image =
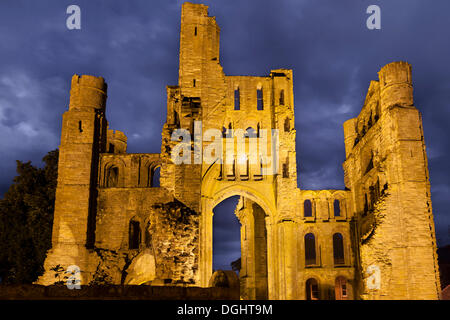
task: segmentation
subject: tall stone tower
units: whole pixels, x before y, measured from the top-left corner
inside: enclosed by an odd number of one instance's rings
[[[420,112],[414,107],[411,66],[404,62],[394,62],[383,67],[379,73],[379,81],[372,81],[362,111],[358,117],[347,121],[344,125],[347,158],[344,164],[346,187],[352,190],[359,226],[357,230],[357,239],[359,243],[360,275],[361,279],[360,288],[362,297],[373,299],[436,299],[439,292],[439,275],[436,257],[436,243],[431,203],[428,167]]]
[[[220,30],[214,17],[208,16],[208,6],[185,2],[182,7],[180,38],[179,86],[168,86],[167,121],[163,129],[162,158],[166,163],[161,172],[166,177],[172,176],[174,194],[181,200],[201,212],[199,227],[199,267],[198,280],[201,285],[208,285],[212,272],[212,222],[214,205],[230,196],[240,195],[246,199],[241,213],[237,212],[245,233],[250,232],[246,238],[258,237],[263,234],[265,247],[257,248],[243,241],[241,252],[251,257],[243,262],[243,277],[246,287],[252,287],[247,294],[252,297],[267,297],[275,284],[279,271],[267,270],[267,259],[279,259],[272,253],[279,238],[272,240],[272,233],[281,234],[282,241],[287,243],[294,232],[291,196],[298,193],[295,145],[293,82],[292,70],[284,69],[272,70],[268,76],[226,76],[220,64],[219,53]],[[192,154],[191,164],[173,165],[170,160],[170,154],[177,142],[172,141],[171,136],[175,129],[185,129],[192,133],[192,151],[198,148],[198,162]],[[263,137],[263,130],[268,138],[268,145],[258,145],[257,153],[264,147],[272,158],[269,164],[258,158],[252,163],[249,158],[251,140]],[[211,163],[203,161],[208,147],[218,138],[223,138],[222,159]],[[243,159],[238,155],[237,132],[244,132],[246,136],[244,144],[247,158]],[[290,278],[294,271],[292,257],[286,253],[287,266],[282,265]],[[208,130],[215,130],[215,136],[198,143]],[[262,267],[255,256],[259,252],[266,266]],[[273,262],[269,262],[274,269],[279,267]],[[279,226],[277,220],[283,220]]]
[[[106,95],[107,85],[102,78],[87,75],[79,76],[75,74],[72,78],[69,109],[64,113],[63,118],[58,168],[58,176],[52,237],[52,248],[49,252],[45,264],[45,270],[59,265],[64,266],[78,265],[84,274],[92,272],[93,260],[95,256],[92,251],[95,241],[95,226],[99,153],[105,152],[107,123],[105,117]],[[46,283],[55,279],[48,279],[49,273],[46,273],[40,282]]]

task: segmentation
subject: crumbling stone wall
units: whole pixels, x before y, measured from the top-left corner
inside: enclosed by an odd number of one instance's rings
[[[146,282],[159,280],[163,283],[191,285],[195,283],[198,267],[198,232],[199,214],[172,197],[168,197],[162,188],[152,188],[156,190],[140,190],[143,192],[135,192],[123,190],[106,190],[100,194],[99,203],[99,214],[97,222],[97,253],[101,258],[94,277],[103,277],[114,283],[131,283],[147,280]],[[129,227],[131,221],[138,221],[140,228],[140,248],[130,249],[130,232]],[[135,263],[144,256],[153,259],[154,270],[146,270],[144,266]],[[145,278],[144,272],[154,274]],[[142,271],[135,268],[144,268]]]
[[[360,270],[359,275],[359,294],[365,299],[437,299],[439,295],[439,275],[436,256],[436,243],[433,217],[431,206],[429,176],[421,116],[413,104],[412,77],[411,66],[405,62],[394,62],[383,67],[379,73],[379,81],[371,81],[363,109],[358,117],[347,121],[344,125],[346,156],[344,166],[346,187],[352,191],[354,199],[354,210],[359,232],[356,236],[356,240],[359,259],[357,266]],[[367,281],[369,265],[380,269],[380,279],[379,286],[369,288]]]
[[[187,207],[180,202],[176,200],[171,202],[154,205],[155,213],[150,218],[150,223],[148,227],[149,234],[151,235],[151,240],[157,263],[157,278],[162,279],[171,279],[171,283],[179,283],[194,284],[196,279],[196,275],[198,268],[198,254],[199,214],[193,210]]]

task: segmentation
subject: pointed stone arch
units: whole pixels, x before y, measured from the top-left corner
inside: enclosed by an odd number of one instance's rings
[[[271,237],[272,233],[271,231],[272,221],[276,212],[276,205],[272,190],[273,185],[268,183],[245,181],[219,181],[215,179],[217,168],[212,168],[203,176],[200,228],[199,272],[201,286],[207,286],[212,275],[212,261],[213,256],[212,249],[213,219],[213,210],[216,205],[228,198],[237,195],[245,198],[258,205],[264,212],[263,221],[266,229],[266,244],[267,274],[265,280],[267,284],[266,298],[270,296],[274,281],[274,270],[269,269],[274,267]],[[261,291],[249,291],[253,298],[260,298]]]
[[[126,165],[124,161],[117,157],[111,157],[111,159],[106,158],[104,164],[103,162],[100,178],[100,182],[101,186],[106,187],[123,187],[125,184],[125,178],[127,173],[126,169]],[[115,183],[111,184],[111,174],[115,174]]]

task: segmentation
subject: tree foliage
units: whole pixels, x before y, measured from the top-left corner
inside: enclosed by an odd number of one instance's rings
[[[0,276],[4,283],[30,283],[36,280],[44,271],[43,265],[47,251],[51,246],[51,238],[56,186],[57,180],[58,150],[49,152],[43,159],[45,164],[43,168],[38,168],[27,162],[17,161],[17,171],[18,175],[14,178],[13,183],[0,201]]]

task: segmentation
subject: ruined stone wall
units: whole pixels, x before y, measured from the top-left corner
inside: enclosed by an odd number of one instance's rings
[[[111,283],[117,284],[124,283],[131,284],[154,283],[194,285],[197,276],[196,272],[198,268],[198,214],[167,194],[167,191],[162,188],[104,188],[99,195],[99,214],[97,220],[97,237],[96,246],[97,252],[102,258],[98,266],[98,277],[106,273]],[[131,221],[139,223],[140,234],[138,247],[130,248],[130,225]]]
[[[152,281],[169,281],[173,284],[177,282],[191,284],[195,282],[197,262],[195,253],[198,249],[198,215],[182,203],[176,200],[164,186],[168,182],[163,180],[158,187],[152,186],[154,170],[158,167],[165,168],[158,154],[102,154],[100,162],[101,173],[99,180],[98,212],[96,224],[96,243],[97,253],[101,255],[102,261],[98,267],[98,274],[106,273],[113,284],[130,283],[139,284]],[[139,246],[135,248],[130,248],[130,230],[132,221],[139,224],[140,232]],[[118,176],[115,180],[116,185],[108,185],[109,173],[114,167],[118,169]],[[145,266],[142,261],[146,261],[149,266]]]
[[[344,126],[347,159],[344,164],[346,187],[352,190],[357,220],[358,241],[360,253],[359,270],[359,294],[365,299],[434,299],[438,297],[439,278],[437,269],[434,224],[431,209],[428,172],[420,113],[413,105],[411,71],[411,66],[402,61],[385,66],[380,72],[380,82],[371,82],[365,104],[359,116],[346,122]],[[381,280],[379,289],[371,289],[367,287],[367,280],[370,276],[367,272],[367,268],[373,265],[380,269]]]

